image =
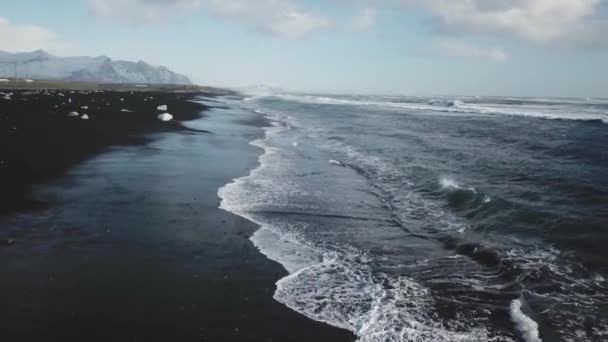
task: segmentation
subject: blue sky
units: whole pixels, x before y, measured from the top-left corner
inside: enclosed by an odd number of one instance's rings
[[[20,0],[2,4],[0,11],[0,50],[26,51],[40,48],[59,55],[106,55],[115,59],[140,60],[163,65],[187,75],[200,84],[235,87],[264,84],[293,90],[418,95],[494,95],[608,97],[608,28],[606,0],[258,0],[56,0],[52,2],[39,0]]]

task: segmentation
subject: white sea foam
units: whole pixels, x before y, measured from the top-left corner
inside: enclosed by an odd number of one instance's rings
[[[466,329],[464,321],[461,327],[463,332],[457,332],[447,328],[431,316],[433,301],[428,290],[408,277],[397,277],[384,274],[373,274],[370,265],[372,261],[365,253],[345,247],[339,251],[325,252],[322,262],[301,269],[280,280],[274,298],[291,308],[315,320],[353,331],[358,337],[358,342],[407,341],[474,341],[512,341],[508,338],[491,338],[484,328]]]
[[[542,342],[538,328],[538,324],[532,319],[522,311],[522,299],[516,299],[511,302],[510,309],[511,320],[515,323],[517,329],[522,335],[523,339],[527,342]]]
[[[440,184],[443,189],[461,189],[460,185],[453,179],[448,177],[441,177],[440,180]]]
[[[273,144],[272,140],[288,129],[285,123],[275,122],[267,129],[265,138],[250,143],[265,150],[259,159],[260,165],[247,176],[237,179],[218,190],[221,201],[220,208],[242,216],[262,226],[250,239],[264,255],[280,263],[291,274],[277,282],[277,288],[273,298],[293,309],[313,319],[353,331],[361,342],[405,341],[510,341],[509,338],[491,338],[484,328],[469,328],[464,320],[458,329],[447,328],[431,315],[433,301],[427,289],[409,278],[374,273],[370,264],[374,261],[367,253],[345,245],[316,245],[301,234],[312,227],[296,226],[289,219],[265,213],[290,202],[293,196],[302,197],[310,196],[307,187],[292,179],[291,175],[298,172],[285,159],[293,155],[293,151],[284,150]],[[276,113],[268,118],[281,119]]]
[[[473,187],[464,188],[459,183],[458,185],[457,181],[450,177],[440,177],[439,182],[440,185],[442,189],[450,191],[459,190],[467,190],[471,192],[476,195],[477,194],[477,190]],[[486,196],[487,197],[484,198],[484,203],[488,203],[485,200],[490,198]]]
[[[289,273],[294,273],[304,268],[315,264],[319,262],[320,255],[315,249],[311,248],[300,242],[296,236],[287,234],[281,234],[273,230],[266,227],[262,227],[252,235],[251,240],[256,247],[267,257],[272,260],[279,262]]]
[[[608,115],[605,111],[589,109],[573,108],[567,105],[563,105],[557,108],[552,108],[539,104],[516,105],[494,104],[472,104],[459,100],[449,100],[445,99],[433,100],[424,103],[420,102],[411,102],[380,101],[377,99],[352,99],[338,98],[326,96],[305,95],[287,94],[275,94],[274,96],[285,100],[306,103],[338,105],[368,106],[382,108],[401,109],[403,110],[414,111],[421,114],[426,113],[446,113],[476,115],[496,115],[521,116],[560,120],[570,120],[593,121],[598,120],[608,124]]]

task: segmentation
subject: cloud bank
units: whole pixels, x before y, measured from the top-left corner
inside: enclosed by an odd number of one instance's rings
[[[539,43],[550,43],[572,41],[590,41],[597,38],[597,32],[604,19],[600,17],[600,0],[423,0],[415,0],[419,5],[428,9],[439,21],[445,31],[450,32],[476,34],[494,33],[511,35],[526,40]]]
[[[349,25],[333,23],[326,15],[306,9],[307,2],[302,0],[88,0],[91,12],[98,16],[116,18],[131,24],[146,24],[164,22],[168,15],[200,9],[219,17],[245,26],[258,31],[286,37],[299,37],[315,31],[327,29],[331,26],[349,26],[351,31],[366,30],[373,26],[376,21],[377,13],[376,8],[384,7],[406,12],[414,6],[425,11],[435,19],[435,23],[443,34],[496,34],[510,36],[537,43],[592,42],[605,39],[599,32],[608,26],[605,13],[601,13],[602,3],[607,0],[358,0],[354,1],[326,0],[324,7],[363,8],[362,12],[354,17]],[[404,5],[394,7],[395,3]]]
[[[41,26],[30,24],[17,24],[10,21],[6,18],[0,16],[0,50],[8,52],[15,52],[30,51],[38,49],[43,49],[53,53],[61,55],[71,53],[76,50],[74,46],[60,40],[57,34],[50,30]]]
[[[508,61],[508,54],[501,45],[508,41],[523,41],[531,44],[576,47],[608,47],[607,0],[327,0],[317,4],[302,0],[88,0],[90,11],[97,16],[115,19],[134,25],[160,24],[167,21],[168,16],[183,14],[197,10],[256,32],[287,38],[300,38],[316,32],[346,32],[355,33],[370,30],[382,20],[383,11],[391,10],[408,18],[409,11],[421,12],[433,19],[417,24],[427,25],[435,35],[435,52],[448,57],[482,59],[497,62]],[[479,41],[490,42],[491,47],[477,45]],[[346,17],[337,15],[340,11],[354,14]]]
[[[488,60],[494,62],[504,62],[508,60],[508,55],[504,52],[502,48],[496,47],[486,48],[473,45],[472,44],[454,40],[442,40],[438,42],[439,52],[445,56],[459,58],[477,59]]]
[[[194,9],[202,9],[220,18],[243,25],[256,31],[284,37],[295,38],[303,36],[309,33],[327,28],[330,21],[322,15],[305,10],[292,1],[280,0],[89,0],[90,11],[97,16],[116,18],[131,24],[152,24],[164,21],[169,15]]]

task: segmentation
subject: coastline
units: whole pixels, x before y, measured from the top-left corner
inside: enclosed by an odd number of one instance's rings
[[[8,232],[15,244],[0,246],[0,256],[5,261],[0,267],[5,279],[0,286],[0,323],[0,338],[21,341],[47,339],[103,341],[114,340],[179,341],[305,341],[316,340],[351,341],[355,338],[349,332],[310,320],[272,299],[276,281],[288,274],[281,266],[263,256],[248,239],[259,226],[219,208],[218,189],[256,167],[260,151],[248,143],[263,134],[261,127],[269,124],[261,116],[234,109],[217,109],[206,110],[204,119],[200,119],[199,110],[183,112],[193,118],[170,130],[152,130],[145,134],[127,134],[135,143],[118,143],[63,169],[54,177],[33,186],[31,197],[51,205],[19,213],[0,216],[3,238]]]
[[[72,167],[105,151],[113,146],[143,145],[149,142],[151,133],[159,132],[184,131],[188,129],[179,122],[195,119],[203,115],[206,106],[189,101],[197,95],[166,92],[81,91],[65,90],[18,90],[10,91],[5,89],[3,94],[9,94],[0,100],[0,186],[3,190],[0,196],[0,214],[42,207],[49,205],[31,197],[29,193],[30,184],[49,182],[59,177]],[[170,122],[162,122],[155,117],[160,113],[155,107],[168,104],[175,120]],[[89,116],[88,120],[80,119],[83,114]],[[69,113],[78,113],[74,117]]]

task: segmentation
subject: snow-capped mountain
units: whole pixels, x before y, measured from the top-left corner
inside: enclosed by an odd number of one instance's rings
[[[41,50],[32,52],[12,53],[0,51],[0,77],[13,77],[16,64],[18,77],[27,78],[89,81],[109,83],[137,83],[160,84],[192,84],[188,77],[174,72],[163,66],[153,66],[142,61],[136,62],[113,60],[105,56],[93,57],[60,57],[49,54]]]

